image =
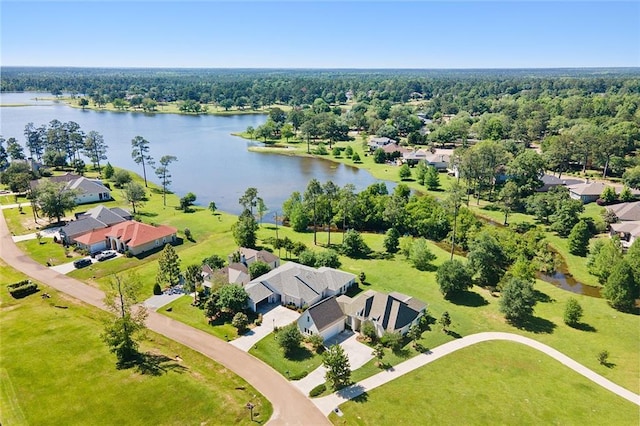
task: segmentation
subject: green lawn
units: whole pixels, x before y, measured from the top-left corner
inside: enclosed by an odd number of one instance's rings
[[[636,425],[640,420],[637,406],[595,384],[549,357],[533,349],[511,342],[485,342],[458,351],[393,381],[341,406],[344,416],[340,417],[332,413],[329,419],[335,424],[378,425],[400,423],[407,424],[582,424]]]
[[[49,262],[53,265],[57,265],[70,262],[82,256],[70,249],[68,253],[69,258],[65,254],[64,247],[60,244],[54,243],[51,238],[42,238],[41,243],[36,239],[27,240],[16,243],[19,248],[26,253],[29,253],[30,257],[39,263],[44,264]]]
[[[229,323],[217,322],[211,325],[207,321],[202,310],[191,305],[194,299],[190,296],[186,295],[159,309],[158,312],[171,318],[175,319],[193,327],[204,331],[224,340],[232,340],[237,338],[237,329]]]
[[[284,357],[283,351],[278,344],[276,337],[278,333],[271,333],[261,340],[248,353],[262,360],[284,376],[288,378],[299,379],[305,376],[314,370],[322,364],[322,357],[314,352],[304,347],[294,353],[290,359]]]
[[[460,300],[454,302],[443,299],[435,279],[435,271],[417,271],[400,255],[396,255],[394,261],[385,261],[377,259],[352,259],[341,256],[342,265],[340,269],[356,274],[365,271],[368,281],[361,289],[372,289],[384,292],[397,291],[419,298],[427,303],[430,314],[438,320],[444,311],[448,311],[453,322],[452,330],[462,336],[485,331],[502,331],[518,333],[546,343],[613,381],[635,392],[640,392],[640,354],[638,350],[640,346],[640,316],[618,312],[610,307],[605,300],[571,293],[539,280],[534,284],[540,302],[536,305],[533,320],[520,329],[507,323],[498,309],[498,299],[482,288],[475,287]],[[562,320],[565,303],[570,296],[576,298],[584,309],[583,330],[567,327]],[[426,332],[421,342],[426,348],[432,348],[454,338],[443,334],[436,324],[431,332]],[[313,233],[295,233],[291,229],[279,227],[280,237],[288,236],[295,241],[303,241],[309,246],[313,245]],[[597,363],[596,356],[603,348],[610,352],[616,367],[606,368]],[[382,250],[384,235],[365,234],[365,241],[375,250]],[[438,256],[433,263],[436,267],[449,257],[447,252],[432,244],[432,252]],[[264,226],[259,233],[261,240],[276,234],[273,226]],[[318,233],[318,243],[326,244],[327,233]],[[332,242],[341,242],[341,235],[332,234]]]
[[[107,313],[76,303],[46,286],[40,286],[53,297],[44,300],[37,294],[18,300],[11,299],[6,290],[0,291],[2,340],[0,347],[1,368],[0,419],[1,424],[104,424],[165,425],[188,424],[251,424],[245,404],[249,401],[257,405],[258,421],[264,423],[272,413],[271,405],[254,389],[230,371],[198,353],[176,343],[150,332],[142,345],[143,350],[155,356],[156,374],[143,374],[134,369],[117,370],[114,358],[99,337],[102,330],[101,320]],[[24,277],[5,265],[0,265],[2,285],[17,281]],[[174,360],[177,353],[183,361]]]

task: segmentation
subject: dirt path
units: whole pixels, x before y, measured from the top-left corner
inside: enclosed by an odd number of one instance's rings
[[[154,331],[193,349],[216,361],[244,379],[271,402],[274,412],[268,424],[275,425],[329,425],[329,421],[311,401],[283,377],[266,364],[235,347],[204,332],[154,312],[149,312],[147,327]],[[0,257],[9,265],[32,278],[81,301],[105,310],[103,301],[104,293],[100,290],[38,264],[18,249],[11,237],[4,215],[0,214]]]

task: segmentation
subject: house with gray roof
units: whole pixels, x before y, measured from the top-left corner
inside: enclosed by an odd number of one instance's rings
[[[326,340],[333,337],[345,329],[345,321],[346,317],[340,306],[337,302],[336,297],[332,296],[317,303],[311,306],[301,315],[297,321],[298,328],[303,334],[308,335],[319,334]]]
[[[89,210],[75,215],[76,219],[69,222],[59,230],[59,235],[63,242],[67,244],[75,244],[75,238],[81,235],[94,230],[108,227],[132,219],[132,214],[122,208],[108,208],[103,205],[99,205]]]
[[[640,221],[640,201],[635,202],[628,202],[616,204],[608,206],[606,208],[615,214],[619,221]]]
[[[344,294],[355,282],[355,275],[328,267],[314,268],[293,262],[288,262],[253,280],[244,286],[249,296],[248,306],[255,311],[262,305],[270,303],[279,303],[285,305],[293,305],[299,308],[312,305],[328,297]]]
[[[398,332],[405,335],[413,324],[417,324],[418,320],[426,311],[427,304],[418,299],[396,292],[386,294],[371,290],[367,290],[354,298],[343,296],[338,296],[337,301],[346,317],[346,326],[358,332],[364,322],[369,321],[374,325],[377,335],[381,336],[386,332]]]
[[[376,149],[381,148],[389,144],[397,144],[397,141],[393,139],[386,137],[375,137],[371,139],[370,139],[368,143],[367,144],[369,148],[370,152],[374,152]]]
[[[66,185],[65,189],[70,190],[75,190],[77,194],[75,200],[77,204],[84,204],[111,200],[110,189],[103,185],[101,181],[89,179],[81,176],[80,178],[70,181]]]
[[[568,186],[569,194],[572,199],[581,200],[585,204],[596,201],[600,196],[608,185],[601,182],[587,182],[582,183]]]

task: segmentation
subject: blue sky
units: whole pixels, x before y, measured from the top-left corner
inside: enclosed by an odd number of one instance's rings
[[[114,67],[385,68],[494,68],[601,67],[640,66],[640,2],[576,1],[475,1],[467,2],[445,1],[347,1],[237,1],[233,2],[213,1],[180,2],[158,1],[25,1],[1,0],[0,58],[2,65]]]

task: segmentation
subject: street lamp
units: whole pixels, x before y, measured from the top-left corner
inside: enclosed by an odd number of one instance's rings
[[[252,423],[253,421],[253,412],[254,404],[253,404],[250,402],[249,401],[246,405],[246,408],[250,410],[250,419]]]

